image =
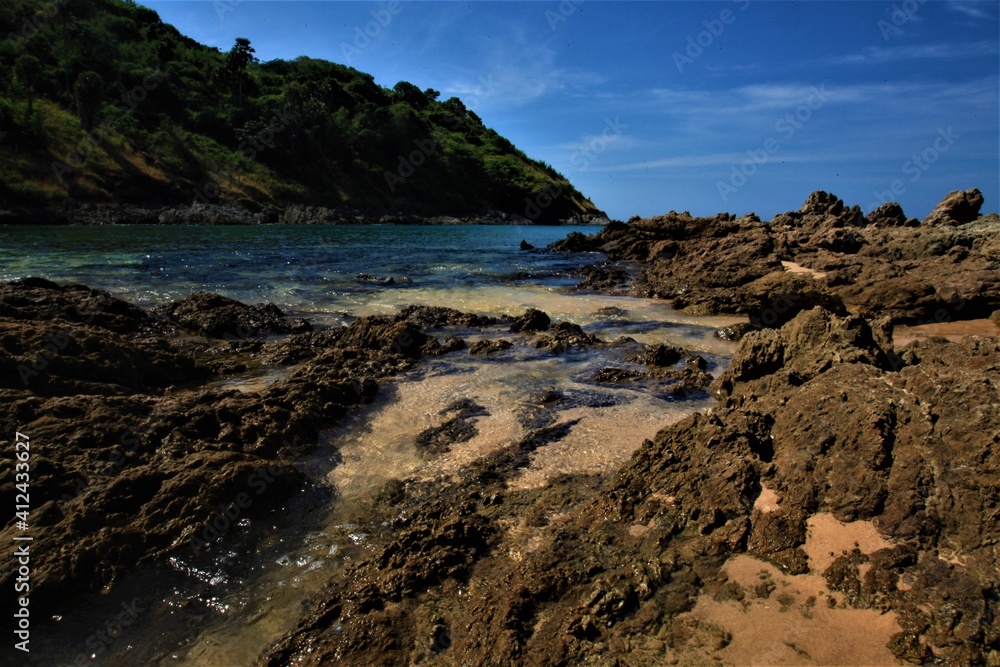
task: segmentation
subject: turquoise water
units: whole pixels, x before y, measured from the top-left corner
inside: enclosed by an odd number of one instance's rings
[[[569,286],[575,282],[566,272],[581,263],[579,258],[553,254],[524,252],[518,248],[522,239],[540,248],[576,230],[594,234],[596,227],[480,226],[272,226],[224,227],[161,227],[139,226],[93,227],[0,227],[0,280],[6,281],[31,276],[82,283],[110,291],[143,307],[186,296],[194,290],[214,291],[247,302],[272,301],[293,314],[320,317],[325,313],[364,310],[385,287],[357,281],[358,274],[394,279],[393,290],[414,292],[415,298],[458,289],[470,293],[489,287],[530,284],[551,287]]]

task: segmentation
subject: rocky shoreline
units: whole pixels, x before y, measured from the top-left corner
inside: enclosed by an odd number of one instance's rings
[[[612,262],[586,271],[584,287],[659,297],[688,312],[745,313],[749,322],[717,334],[741,340],[728,369],[713,379],[703,358],[669,346],[602,340],[534,309],[505,320],[416,305],[319,332],[270,305],[249,305],[202,292],[149,312],[97,290],[32,278],[0,286],[0,427],[48,444],[33,460],[33,606],[112,588],[137,566],[225,537],[206,530],[219,507],[262,485],[269,491],[245,510],[253,517],[298,494],[327,494],[292,464],[316,445],[318,434],[375,396],[395,376],[438,354],[482,354],[484,360],[517,342],[557,355],[574,348],[615,347],[628,366],[602,369],[594,380],[614,384],[657,382],[679,397],[707,390],[718,402],[647,439],[622,469],[601,474],[564,474],[535,489],[509,484],[538,454],[577,427],[557,414],[567,397],[557,390],[535,397],[529,431],[516,441],[437,479],[393,479],[358,512],[371,533],[368,551],[306,603],[295,627],[259,655],[258,665],[394,664],[690,664],[727,663],[1000,665],[1000,338],[992,334],[898,342],[894,327],[991,317],[1000,325],[1000,218],[979,215],[981,196],[953,192],[925,222],[908,220],[889,205],[867,218],[826,193],[813,194],[802,209],[765,224],[749,216],[700,219],[682,214],[607,226],[595,236],[572,235],[550,249],[605,253]],[[481,407],[468,400],[448,407],[418,441],[424,456],[437,457],[471,438]],[[13,453],[4,451],[0,501],[15,503]],[[279,370],[268,383],[243,392],[222,382],[257,377],[263,369]],[[472,344],[448,333],[450,326],[493,332]],[[15,560],[7,553],[0,562],[0,586],[13,586]],[[9,541],[16,531],[12,520],[0,535]]]
[[[72,204],[42,208],[0,208],[0,225],[245,225],[290,224],[367,225],[378,224],[409,225],[527,225],[536,223],[521,215],[499,211],[486,211],[476,214],[426,216],[396,212],[365,211],[348,207],[333,208],[294,204],[274,206],[248,202],[247,203],[207,204],[196,203],[189,206]],[[598,215],[560,220],[558,225],[602,225],[608,220]]]
[[[1000,531],[997,513],[1000,502],[1000,337],[971,336],[958,343],[936,338],[894,346],[894,323],[965,319],[998,313],[996,215],[978,219],[977,192],[952,193],[924,223],[906,219],[891,206],[869,220],[825,193],[814,194],[803,209],[768,228],[756,220],[724,216],[704,221],[681,215],[608,227],[590,239],[576,234],[552,249],[606,252],[612,259],[642,262],[632,293],[664,297],[692,312],[744,312],[753,322],[733,333],[742,340],[730,367],[712,386],[720,406],[664,429],[612,477],[566,476],[537,491],[512,490],[506,483],[552,435],[547,429],[469,467],[456,483],[403,480],[375,514],[393,530],[372,556],[330,582],[293,631],[260,656],[258,665],[387,664],[913,664],[996,665],[1000,649]],[[789,271],[783,260],[806,270]]]
[[[664,299],[676,310],[693,313],[746,313],[756,326],[777,327],[802,310],[820,306],[839,314],[854,313],[872,319],[887,317],[894,323],[924,323],[985,318],[1000,307],[1000,271],[996,270],[1000,249],[1000,217],[995,214],[978,215],[984,199],[975,189],[949,193],[925,220],[908,219],[898,204],[885,204],[865,217],[858,206],[847,208],[839,198],[823,191],[813,193],[799,210],[778,215],[768,223],[751,214],[740,217],[729,214],[700,219],[684,213],[608,225],[595,235],[574,234],[550,246],[550,250],[603,252],[609,260],[639,263],[638,273],[628,286],[610,274],[616,267],[594,267],[582,285],[591,289],[617,289],[637,296]]]

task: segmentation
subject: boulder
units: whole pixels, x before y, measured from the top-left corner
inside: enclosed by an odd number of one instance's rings
[[[977,189],[958,190],[948,193],[921,223],[925,225],[953,225],[964,224],[976,220],[979,216],[980,209],[984,201],[982,193]]]

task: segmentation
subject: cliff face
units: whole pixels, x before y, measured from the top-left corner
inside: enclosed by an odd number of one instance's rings
[[[457,98],[440,101],[438,92],[401,82],[391,89],[376,85],[372,76],[339,64],[302,57],[292,61],[257,62],[250,41],[240,39],[227,54],[195,42],[161,21],[156,12],[123,0],[64,0],[41,8],[32,0],[11,0],[0,5],[0,34],[13,36],[0,42],[0,69],[13,75],[0,78],[0,208],[51,208],[54,204],[105,203],[154,208],[166,205],[243,203],[249,210],[299,204],[333,209],[332,215],[465,215],[499,212],[540,224],[604,214],[549,165],[531,159],[484,123]]]

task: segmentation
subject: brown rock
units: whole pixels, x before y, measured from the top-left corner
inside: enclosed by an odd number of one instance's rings
[[[921,223],[925,225],[957,225],[975,221],[979,216],[979,212],[984,201],[982,194],[977,188],[963,191],[958,190],[948,193]]]

